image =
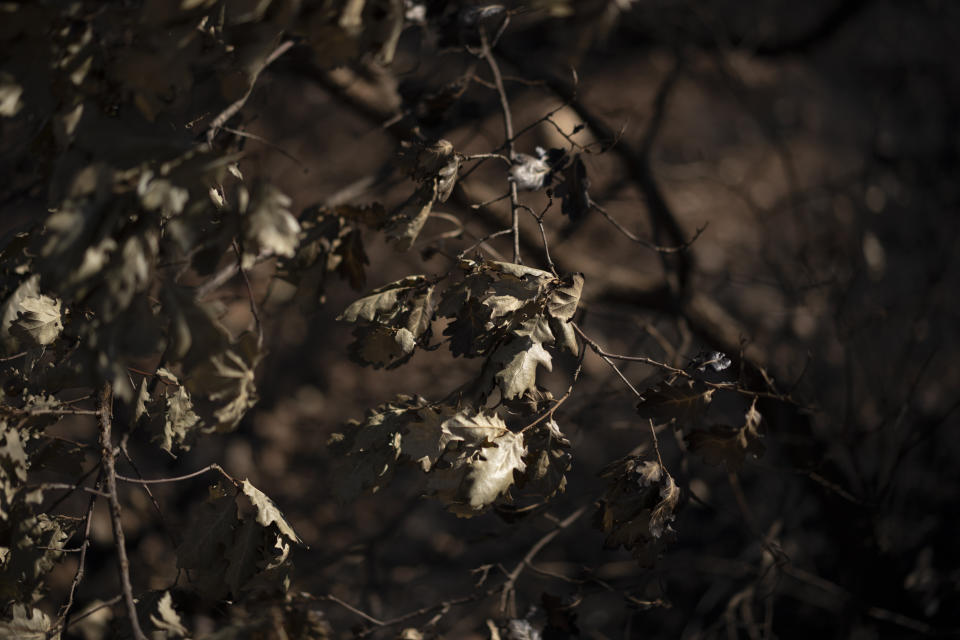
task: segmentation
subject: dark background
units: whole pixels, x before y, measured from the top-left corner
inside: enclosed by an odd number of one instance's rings
[[[574,16],[549,18],[547,10],[516,13],[496,50],[518,130],[571,98],[571,67],[579,78],[575,100],[552,118],[566,132],[586,121],[575,139],[607,150],[585,156],[592,197],[629,230],[660,245],[676,245],[706,226],[686,253],[664,256],[624,237],[596,211],[575,226],[555,206],[544,219],[557,269],[585,273],[583,328],[606,349],[682,365],[701,349],[719,349],[736,358],[735,372],[761,366],[797,404],[763,401],[766,453],[734,478],[683,450],[670,428],[658,432],[665,463],[685,490],[674,542],[654,568],[641,568],[626,551],[603,550],[603,534],[592,527],[592,508],[542,550],[518,581],[517,612],[543,627],[542,593],[564,599],[585,638],[874,638],[949,635],[958,631],[957,408],[960,385],[958,230],[960,150],[960,6],[949,1],[830,0],[577,2]],[[233,434],[211,437],[177,460],[147,465],[143,474],[195,469],[218,459],[234,477],[248,477],[275,500],[308,546],[295,553],[294,589],[336,596],[381,620],[484,590],[513,568],[553,523],[540,511],[511,524],[495,513],[460,521],[399,478],[387,491],[343,506],[334,500],[326,440],[346,421],[400,392],[439,396],[466,379],[477,363],[452,360],[447,351],[421,352],[398,371],[363,369],[347,360],[348,329],[333,319],[358,293],[339,281],[328,287],[326,305],[307,311],[283,284],[268,284],[274,266],[268,262],[252,272],[253,289],[263,302],[270,354],[259,369],[260,403]],[[358,63],[322,73],[310,72],[295,49],[265,72],[244,112],[244,128],[270,142],[247,141],[244,175],[268,177],[294,198],[294,210],[344,196],[343,189],[373,175],[346,196],[353,202],[399,202],[408,187],[394,160],[398,143],[416,123],[424,135],[446,137],[463,153],[489,152],[504,140],[497,92],[476,81],[448,112],[390,123],[391,116],[460,75],[473,58],[446,45],[434,30],[410,27],[390,68]],[[602,466],[630,451],[650,451],[649,427],[636,415],[633,395],[604,363],[588,352],[576,391],[556,416],[575,454],[567,491],[545,511],[561,519],[603,494]],[[147,497],[131,490],[125,523],[138,587],[164,588],[176,572],[171,546]],[[451,224],[440,218],[429,221],[413,251],[402,255],[368,232],[369,288],[412,273],[446,271],[446,254],[473,241],[437,239]],[[476,212],[463,205],[501,195],[507,175],[492,162],[463,181],[444,211],[458,215],[474,238],[505,225],[510,213],[505,201]],[[452,606],[435,624],[446,638],[487,638],[485,619],[499,619],[497,596]],[[109,598],[116,592],[108,519],[99,509],[83,599]],[[170,528],[184,521],[204,480],[156,490]],[[224,292],[228,325],[236,332],[250,326],[246,293],[236,278]],[[541,122],[517,141],[519,151],[567,145],[554,126]],[[322,606],[335,629],[344,634],[364,620],[332,602]],[[526,264],[544,267],[538,230],[524,219]],[[566,388],[574,362],[558,358],[545,383],[559,395]],[[640,390],[660,379],[654,368],[632,363],[623,370]],[[742,415],[742,402],[718,402],[709,415],[711,423]],[[53,577],[54,592],[69,585],[75,565],[68,560]],[[474,569],[490,564],[488,582],[477,591]],[[188,620],[201,632],[209,615],[199,607]],[[538,212],[547,203],[543,193],[523,197]],[[492,245],[509,257],[508,239]],[[435,611],[410,621],[423,626]]]

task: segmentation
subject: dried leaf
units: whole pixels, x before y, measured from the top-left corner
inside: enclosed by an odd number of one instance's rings
[[[398,304],[406,294],[426,282],[426,277],[422,275],[415,275],[406,277],[373,290],[370,294],[350,304],[336,319],[348,322],[355,322],[359,321],[374,322],[380,314],[396,315]]]
[[[757,457],[761,456],[765,450],[760,431],[762,417],[755,407],[755,399],[746,414],[744,424],[739,428],[717,425],[705,430],[696,430],[688,434],[685,439],[690,450],[700,455],[708,464],[715,465],[723,464],[730,472],[736,473],[740,471],[747,454]]]
[[[45,514],[32,515],[26,507],[18,505],[18,513],[12,518],[4,534],[8,553],[0,564],[0,601],[30,602],[39,599],[43,593],[46,576],[62,558],[65,546],[76,527],[76,523],[57,517],[52,517]]]
[[[262,253],[267,253],[290,258],[295,255],[299,242],[300,225],[297,220],[288,210],[292,200],[274,187],[267,185],[261,186],[252,197],[246,194],[246,188],[240,185],[238,191],[241,211],[244,215],[242,228],[244,241],[243,246],[246,252],[255,256]]]
[[[369,264],[369,260],[364,250],[360,229],[352,229],[346,235],[342,237],[334,253],[342,258],[336,268],[341,277],[347,280],[353,289],[360,290],[364,288],[366,284],[365,266]]]
[[[60,636],[59,631],[52,636],[48,635],[52,625],[51,619],[45,613],[26,604],[18,603],[13,603],[10,612],[10,619],[0,620],[0,639],[8,640],[46,640],[50,638],[54,640],[59,640]]]
[[[564,349],[577,356],[579,349],[575,331],[569,322],[555,319],[551,316],[549,320],[549,325],[555,338],[555,345],[559,348]]]
[[[547,308],[552,317],[566,321],[572,320],[581,297],[584,280],[583,275],[578,272],[569,276],[564,280],[562,285],[553,290],[547,302]]]
[[[652,564],[664,547],[673,532],[670,524],[674,519],[674,512],[679,502],[680,491],[673,479],[659,463],[630,456],[610,465],[600,474],[610,482],[601,503],[596,522],[607,535],[605,546],[615,548],[622,546],[633,551],[635,557],[645,565]]]
[[[395,328],[381,325],[359,326],[353,331],[354,341],[349,347],[350,357],[359,364],[367,366],[393,368],[406,362],[416,349],[416,340],[412,333],[406,328]]]
[[[242,491],[252,502],[257,512],[256,520],[262,527],[267,527],[272,524],[276,526],[279,531],[290,540],[303,544],[292,528],[286,521],[280,511],[275,505],[271,499],[251,484],[247,479],[242,482]]]
[[[474,416],[464,413],[444,423],[445,430],[460,446],[443,456],[443,466],[435,466],[428,476],[427,486],[447,507],[450,511],[461,517],[469,517],[479,514],[488,508],[514,484],[514,472],[523,472],[525,468],[523,457],[526,452],[522,435],[510,432],[499,418],[478,413]]]
[[[493,376],[493,380],[498,384],[505,399],[510,399],[521,395],[529,390],[536,390],[536,370],[538,365],[544,366],[548,371],[552,370],[552,359],[550,355],[541,344],[533,341],[529,338],[518,338],[509,341],[494,352],[490,359],[490,365],[496,372]]]
[[[6,72],[0,72],[0,117],[12,117],[16,115],[23,105],[21,98],[23,92],[23,88],[12,75]]]
[[[391,402],[383,404],[369,411],[363,422],[351,421],[343,432],[333,434],[328,445],[335,455],[334,489],[338,499],[344,502],[350,501],[366,490],[376,491],[386,484],[400,455],[403,433],[410,423],[421,420],[420,410],[427,407],[427,401],[420,397],[400,396]],[[417,462],[423,456],[424,444],[420,442],[414,446],[411,455]]]
[[[214,354],[197,366],[191,369],[184,384],[195,399],[202,397],[213,405],[213,416],[216,421],[215,429],[223,431],[233,429],[258,399],[255,382],[254,370],[262,356],[256,337],[247,332],[230,348]]]
[[[460,356],[472,357],[485,354],[500,338],[500,333],[488,329],[490,309],[475,299],[470,299],[461,307],[458,316],[444,329],[443,334],[451,338],[449,344],[451,352],[455,357]]]
[[[10,330],[11,335],[18,340],[22,348],[29,348],[48,345],[54,342],[64,328],[61,318],[61,300],[44,295],[34,297],[27,297],[20,302],[17,312],[17,318],[11,323]]]
[[[426,221],[438,196],[436,182],[430,182],[422,185],[390,218],[386,223],[384,229],[388,239],[394,241],[397,249],[401,251],[406,251],[410,249],[418,236]]]
[[[572,457],[569,451],[570,443],[560,430],[559,425],[551,418],[524,434],[527,453],[525,457],[526,471],[519,484],[523,490],[549,498],[564,491],[566,486],[566,473],[572,466]]]
[[[637,405],[638,414],[644,419],[651,419],[656,423],[665,423],[674,421],[682,427],[689,427],[696,423],[708,408],[715,390],[706,387],[702,382],[681,378],[679,379],[662,381],[655,386],[647,389],[641,395]]]
[[[175,446],[185,450],[189,450],[195,431],[203,427],[201,419],[194,410],[190,395],[183,386],[178,386],[174,393],[166,397],[166,410],[164,415],[163,432],[159,439],[161,448],[172,454]]]
[[[437,195],[437,201],[444,202],[449,198],[456,182],[460,164],[460,158],[455,152],[451,142],[441,139],[429,145],[419,145],[413,146],[408,144],[403,155],[409,174],[418,182],[436,185]]]
[[[166,634],[166,638],[175,637],[186,637],[190,634],[184,625],[183,625],[179,615],[173,607],[173,600],[170,593],[166,590],[159,600],[155,611],[149,614],[150,623],[157,629]]]

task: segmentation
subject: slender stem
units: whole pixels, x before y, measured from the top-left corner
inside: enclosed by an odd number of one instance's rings
[[[485,30],[480,30],[482,48],[481,55],[487,63],[491,71],[500,100],[509,157],[511,161],[515,158],[514,133],[511,111],[499,66],[493,54]],[[513,263],[522,264],[520,253],[519,211],[519,202],[517,184],[511,180],[510,184],[511,228],[513,236]]]
[[[290,40],[282,43],[269,54],[262,64],[255,72],[248,88],[244,95],[232,103],[213,119],[208,127],[207,136],[207,140],[208,144],[212,144],[213,140],[220,129],[235,115],[242,109],[251,95],[261,72],[268,66],[287,51],[294,45],[294,41]]]
[[[70,587],[67,601],[63,606],[59,615],[58,620],[52,631],[65,630],[68,626],[68,617],[73,605],[76,590],[84,576],[85,570],[85,562],[87,551],[89,547],[93,512],[95,507],[96,499],[96,495],[91,495],[88,505],[85,519],[83,540],[81,546],[77,569]],[[102,481],[99,478],[96,484],[98,489]]]
[[[100,415],[99,410],[77,409],[43,408],[19,408],[0,405],[0,411],[8,414],[29,416],[52,415],[60,415],[65,416],[69,415],[86,416],[96,416]]]
[[[512,233],[512,229],[503,229],[491,233],[481,238],[473,244],[459,252],[458,256],[462,257],[479,247],[485,244],[489,240],[504,235]]]
[[[627,238],[653,251],[660,253],[677,253],[687,250],[700,236],[707,227],[709,223],[705,223],[699,227],[690,239],[677,246],[661,246],[639,237],[628,229],[617,220],[603,207],[591,199],[589,199],[589,206],[597,210],[619,231]]]
[[[665,467],[663,463],[661,453],[659,448],[658,439],[653,421],[652,419],[648,419],[653,444],[654,448],[660,468],[661,472],[666,472]]]
[[[66,626],[67,629],[96,612],[104,608],[113,606],[123,599],[123,594],[114,597],[106,601],[101,602],[77,615],[76,617],[72,618]]]
[[[331,594],[327,594],[321,598],[331,601],[339,605],[358,616],[379,627],[384,626],[384,622],[376,618],[353,606],[339,598]]]
[[[125,540],[121,517],[121,508],[118,496],[115,463],[116,452],[112,443],[112,403],[113,397],[111,385],[107,382],[101,391],[99,402],[101,461],[110,508],[110,513],[119,566],[119,571],[125,605],[135,640],[146,640],[138,619],[129,570],[129,562],[125,547]]]
[[[128,477],[118,474],[115,475],[116,479],[125,482],[142,485],[168,483],[178,482],[196,477],[211,471],[217,471],[230,481],[230,482],[236,486],[240,484],[231,476],[218,464],[215,463],[203,468],[185,475],[174,477],[154,479],[141,479]]]
[[[251,313],[254,318],[258,341],[258,347],[263,347],[263,330],[261,320],[248,274],[242,265],[243,259],[243,254],[239,242],[234,239],[233,247],[237,257],[237,267],[245,286],[248,296]]]
[[[507,580],[501,588],[500,611],[505,612],[507,608],[507,602],[514,590],[517,581],[525,568],[530,566],[535,556],[563,530],[567,528],[583,515],[587,508],[587,504],[579,508],[566,518],[556,524],[555,528],[543,536],[532,546],[524,557],[507,576]],[[516,612],[511,612],[512,617],[516,617]]]

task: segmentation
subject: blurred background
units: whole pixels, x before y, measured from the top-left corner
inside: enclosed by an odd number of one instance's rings
[[[558,637],[611,638],[878,638],[952,635],[960,630],[958,554],[960,327],[960,210],[960,5],[944,0],[603,0],[565,3],[546,0],[515,8],[494,52],[504,77],[520,152],[582,144],[591,198],[641,243],[630,239],[597,210],[572,220],[555,201],[542,220],[558,271],[584,273],[583,329],[607,350],[683,366],[702,349],[719,349],[736,360],[727,379],[762,370],[795,404],[763,400],[766,454],[734,476],[687,453],[669,427],[658,431],[664,462],[685,491],[673,542],[653,568],[643,568],[625,551],[604,549],[591,506],[605,488],[600,469],[629,452],[650,452],[649,427],[635,414],[635,397],[604,361],[587,352],[579,385],[555,416],[575,456],[566,491],[544,509],[522,516],[494,513],[460,521],[400,477],[384,492],[342,505],[333,496],[327,439],[347,421],[401,392],[440,397],[467,379],[478,363],[452,359],[447,350],[421,351],[399,371],[363,369],[346,357],[351,332],[334,317],[362,293],[333,278],[319,307],[300,290],[272,279],[272,261],[251,271],[252,288],[261,303],[270,353],[259,369],[260,403],[232,434],[207,438],[176,461],[153,460],[143,474],[199,468],[216,459],[235,477],[247,477],[275,500],[309,548],[295,551],[294,591],[333,595],[381,621],[462,597],[374,636],[388,638],[410,625],[451,638],[489,638],[486,619],[500,619],[498,597],[478,597],[515,567],[554,523],[587,504],[585,513],[551,540],[517,579],[517,615]],[[452,27],[408,25],[390,67],[366,61],[319,72],[296,47],[263,73],[244,111],[244,176],[268,178],[293,198],[295,212],[316,204],[402,202],[410,186],[396,159],[401,139],[444,137],[464,154],[492,152],[505,140],[500,101],[487,66],[449,42],[460,8],[407,3],[408,12],[450,16]],[[413,273],[443,273],[457,251],[509,223],[508,201],[470,208],[507,192],[504,165],[489,161],[460,181],[453,198],[428,222],[411,252],[399,253],[374,231],[363,234],[370,262],[364,291]],[[131,490],[125,514],[134,575],[167,586],[176,568],[171,546],[147,496]],[[110,597],[115,591],[110,555],[110,522],[96,519],[85,598]],[[175,531],[205,479],[155,490]],[[246,290],[236,277],[220,294],[234,333],[252,326]],[[530,266],[547,267],[538,227],[524,215],[522,257]],[[559,396],[566,389],[576,361],[558,358],[543,383]],[[323,610],[340,638],[364,619],[329,602]],[[661,379],[654,367],[626,362],[623,371],[640,391]],[[736,420],[749,404],[723,401],[711,409],[711,422]],[[55,573],[54,587],[68,588],[75,566],[69,560]],[[538,213],[550,203],[540,191],[521,198]],[[488,245],[509,260],[510,239],[498,237]],[[684,251],[663,254],[647,246],[675,247],[694,239]],[[191,622],[200,633],[205,623],[199,607]]]

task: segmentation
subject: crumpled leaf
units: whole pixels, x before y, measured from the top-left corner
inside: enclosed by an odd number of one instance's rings
[[[449,432],[452,442],[459,442],[458,446],[443,456],[442,465],[435,466],[428,477],[427,486],[447,507],[452,512],[461,517],[469,517],[479,514],[488,508],[514,484],[514,472],[523,472],[526,467],[523,457],[526,452],[522,435],[511,432],[497,416],[488,416],[480,412],[475,415],[464,413],[444,423],[445,431]]]
[[[666,423],[674,421],[682,427],[689,427],[696,423],[705,412],[710,404],[715,389],[709,388],[701,382],[683,378],[662,381],[653,387],[647,389],[641,394],[637,406],[638,414],[645,419],[651,419],[656,423]]]
[[[19,340],[11,332],[11,327],[23,309],[22,305],[25,299],[40,296],[39,287],[40,278],[36,274],[21,282],[18,286],[7,298],[0,307],[0,344],[8,354],[15,353],[19,348]]]
[[[352,359],[362,365],[367,366],[393,368],[407,361],[416,349],[416,340],[412,333],[404,327],[396,328],[380,325],[358,326],[353,332],[354,342],[347,348]]]
[[[524,491],[538,494],[547,499],[566,490],[566,474],[572,466],[572,456],[569,451],[571,442],[564,436],[555,420],[551,418],[524,434],[527,453],[525,457],[526,471],[518,484]]]
[[[512,399],[536,388],[536,370],[538,365],[542,366],[548,370],[552,370],[552,358],[540,343],[534,341],[529,338],[517,338],[506,343],[492,354],[490,360],[490,365],[496,372],[493,376],[493,380],[498,384],[505,399]]]
[[[407,143],[403,156],[408,168],[408,173],[417,181],[423,183],[435,182],[437,191],[437,201],[444,202],[449,198],[455,185],[460,165],[460,157],[456,154],[452,144],[443,138],[429,145],[420,145],[412,146]]]
[[[470,299],[461,307],[457,316],[444,330],[443,334],[450,337],[449,347],[454,357],[462,356],[471,357],[485,354],[500,338],[500,333],[487,328],[491,310],[476,299]]]
[[[428,406],[427,401],[419,396],[399,396],[392,401],[369,410],[363,422],[350,421],[342,432],[332,434],[328,444],[336,457],[333,474],[335,495],[343,502],[351,501],[365,490],[376,492],[387,483],[400,455],[403,432],[409,424],[419,418],[419,411]],[[423,455],[424,446],[421,441],[415,449],[418,462]]]
[[[337,320],[352,322],[362,321],[371,322],[375,321],[380,314],[395,315],[398,303],[403,295],[418,286],[426,282],[426,277],[422,275],[415,275],[406,277],[373,290],[370,294],[352,303],[338,316]]]
[[[690,450],[699,455],[709,464],[714,465],[723,464],[728,471],[735,473],[740,472],[747,453],[757,458],[761,456],[765,450],[760,430],[763,416],[756,409],[756,399],[746,413],[744,424],[738,428],[721,425],[715,425],[706,430],[696,430],[688,434],[685,439]]]
[[[350,356],[360,364],[392,368],[405,363],[413,354],[416,347],[421,341],[429,339],[431,322],[434,314],[435,303],[433,299],[434,285],[427,285],[424,276],[410,276],[381,288],[353,303],[337,319],[360,323],[353,333],[355,340],[349,347]]]
[[[173,600],[169,591],[165,591],[157,603],[156,608],[153,612],[149,613],[149,620],[154,628],[164,633],[167,638],[174,637],[187,637],[189,633],[188,629],[184,626],[179,615],[173,607]]]
[[[254,371],[262,356],[256,336],[246,332],[236,343],[229,348],[214,354],[189,371],[184,384],[196,401],[201,397],[212,405],[212,414],[216,422],[214,428],[220,431],[225,431],[235,428],[244,415],[258,400],[256,389]]]
[[[426,406],[416,410],[415,415],[411,415],[410,421],[406,422],[401,433],[401,457],[410,461],[417,465],[425,472],[429,472],[444,452],[448,443],[452,440],[449,433],[450,427],[445,423],[457,413],[452,407],[445,405],[438,406]]]
[[[651,564],[659,555],[674,532],[670,525],[674,518],[674,512],[679,503],[680,491],[674,480],[658,462],[644,460],[635,456],[629,456],[609,465],[600,475],[610,480],[597,514],[597,524],[607,535],[605,542],[607,548],[623,547],[632,550],[636,558],[646,566]]]
[[[0,564],[0,601],[30,602],[40,598],[44,589],[44,579],[62,558],[65,545],[72,534],[76,523],[43,514],[31,515],[28,508],[18,504],[16,514],[11,518],[9,528],[0,526],[9,552]]]
[[[401,251],[406,251],[411,248],[427,220],[438,197],[438,188],[436,182],[429,182],[423,184],[390,218],[384,226],[385,235],[395,243],[396,248]]]
[[[49,345],[55,341],[62,331],[63,327],[61,316],[61,304],[60,300],[45,295],[23,298],[18,307],[17,318],[11,323],[10,330],[11,335],[18,340],[21,348],[29,348]]]
[[[257,513],[256,521],[263,527],[276,526],[279,531],[291,541],[302,544],[302,542],[271,499],[251,484],[248,479],[242,482],[242,492],[252,501]]]
[[[60,633],[49,636],[47,632],[51,630],[52,624],[50,617],[40,610],[23,603],[13,603],[9,619],[0,620],[0,639],[8,640],[46,640],[50,638],[54,640],[59,640]]]
[[[178,567],[191,570],[194,586],[207,597],[215,598],[286,589],[286,569],[289,563],[289,544],[283,541],[289,533],[292,541],[299,541],[272,501],[246,481],[239,492],[233,487],[222,482],[211,487],[209,498],[190,522],[182,544],[177,549]],[[243,508],[238,504],[242,500]]]
[[[555,337],[555,344],[558,348],[562,348],[575,355],[579,352],[579,347],[577,341],[576,334],[570,322],[556,319],[551,316],[549,319],[549,325],[552,332]]]
[[[365,266],[370,264],[364,249],[361,230],[353,228],[341,237],[338,245],[333,253],[341,259],[335,270],[343,279],[347,280],[353,289],[360,290],[364,288],[366,283],[366,277]]]
[[[581,297],[584,281],[583,274],[575,273],[564,279],[563,284],[552,291],[547,302],[547,308],[551,316],[557,319],[567,321],[571,320],[575,313]]]
[[[297,220],[288,210],[292,200],[277,189],[269,185],[261,185],[251,197],[242,184],[237,189],[240,210],[243,215],[242,222],[243,243],[244,251],[253,256],[265,253],[291,258],[295,255],[299,242],[300,225]]]
[[[526,451],[522,434],[514,434],[497,415],[469,409],[460,409],[447,405],[433,405],[420,397],[400,396],[393,401],[370,411],[363,423],[354,421],[341,433],[334,434],[329,444],[336,457],[334,476],[336,480],[335,492],[342,501],[352,500],[364,490],[376,491],[385,486],[398,464],[412,465],[423,472],[427,489],[439,497],[451,511],[462,517],[473,516],[487,509],[514,484],[514,471],[523,472],[526,467],[523,457]]]
[[[194,410],[193,404],[190,395],[184,387],[178,385],[175,392],[166,397],[166,407],[163,418],[163,431],[159,438],[161,448],[172,454],[175,446],[188,451],[196,430],[204,428],[201,419]]]

